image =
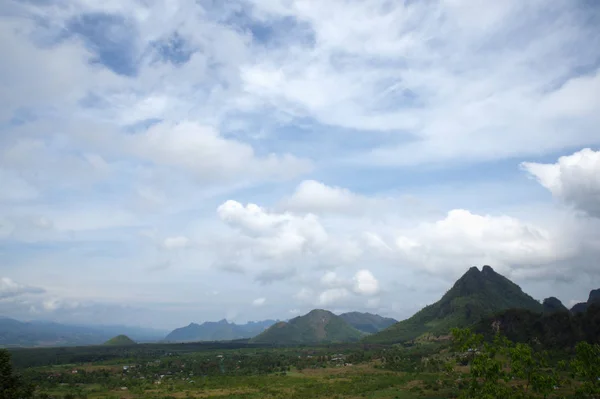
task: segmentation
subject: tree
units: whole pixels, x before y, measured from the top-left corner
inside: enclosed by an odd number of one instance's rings
[[[34,390],[32,386],[26,383],[23,380],[20,375],[14,374],[10,354],[7,350],[0,350],[0,399],[26,399],[33,398],[33,394]]]
[[[596,344],[592,345],[584,341],[577,344],[575,359],[570,363],[575,377],[582,381],[582,385],[579,387],[577,392],[580,397],[591,398],[595,399],[600,398],[600,345]]]
[[[462,398],[510,399],[549,398],[559,380],[557,373],[552,370],[548,370],[547,353],[543,352],[535,352],[529,345],[520,343],[515,345],[505,337],[497,334],[492,342],[483,342],[483,337],[472,333],[467,329],[462,330],[456,329],[452,331],[456,350],[467,351],[466,356],[469,366],[469,377],[467,381],[467,389],[460,394]],[[591,361],[593,356],[588,356],[582,359],[582,369]],[[588,350],[581,353],[589,354]],[[464,354],[460,357],[465,358]]]

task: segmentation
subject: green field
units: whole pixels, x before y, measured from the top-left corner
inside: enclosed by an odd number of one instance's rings
[[[465,330],[453,340],[422,342],[407,346],[344,344],[309,347],[265,347],[243,343],[217,343],[137,345],[126,347],[86,347],[13,350],[12,356],[16,369],[27,383],[35,387],[35,397],[63,399],[84,398],[340,398],[477,398],[487,391],[495,392],[488,398],[563,398],[568,397],[597,398],[600,393],[600,383],[594,373],[600,374],[600,347],[589,345],[570,351],[546,353],[521,344],[513,344],[505,340],[489,343]]]

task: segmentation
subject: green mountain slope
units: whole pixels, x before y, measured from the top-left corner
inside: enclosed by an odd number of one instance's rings
[[[117,346],[122,346],[135,345],[136,343],[135,341],[131,340],[128,336],[124,335],[119,335],[117,336],[112,338],[104,343],[104,345]]]
[[[506,309],[516,308],[525,309],[541,313],[543,309],[542,305],[534,299],[523,292],[519,286],[497,273],[489,266],[484,266],[481,271],[474,267],[470,268],[439,301],[424,308],[408,319],[397,323],[382,331],[365,338],[365,342],[382,343],[394,343],[412,340],[426,333],[437,335],[448,333],[451,328],[469,326],[485,317]]]
[[[378,332],[398,322],[397,320],[380,316],[376,314],[355,312],[349,312],[338,315],[339,317],[358,330],[370,334]]]
[[[254,337],[275,323],[277,321],[272,320],[268,320],[256,322],[251,322],[239,325],[234,323],[230,323],[226,320],[222,320],[217,322],[205,322],[201,324],[192,323],[185,327],[176,329],[167,335],[164,341],[169,342],[186,342],[209,341],[216,341],[240,339]]]
[[[555,297],[550,297],[543,300],[543,307],[544,313],[567,312],[569,312],[569,309],[568,309],[564,306],[560,300]]]
[[[251,340],[252,343],[262,343],[283,345],[306,344],[329,342],[350,342],[359,340],[364,334],[351,326],[340,317],[328,311],[324,310],[316,309],[303,316],[296,317],[288,322],[281,322],[277,323]]]

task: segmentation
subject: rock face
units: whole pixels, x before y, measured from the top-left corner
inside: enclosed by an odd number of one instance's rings
[[[569,310],[564,306],[560,300],[555,297],[551,297],[544,299],[543,303],[544,313],[564,312],[568,312]]]
[[[260,343],[280,345],[288,345],[343,342],[349,342],[358,341],[364,334],[351,326],[342,318],[326,310],[316,309],[303,316],[296,317],[288,322],[279,322],[268,329],[251,340],[252,343]]]
[[[399,322],[380,332],[365,338],[365,342],[382,343],[394,343],[412,340],[424,334],[442,335],[448,333],[453,327],[467,327],[485,317],[490,316],[503,310],[514,308],[525,309],[540,313],[544,310],[540,303],[522,291],[520,287],[508,279],[494,271],[491,267],[486,265],[480,270],[476,267],[471,267],[439,301],[422,309],[409,319]]]
[[[595,304],[600,305],[600,289],[596,289],[591,291],[590,292],[587,302],[583,302],[575,304],[571,309],[571,312],[575,314],[579,313],[583,313],[586,312],[590,305]]]

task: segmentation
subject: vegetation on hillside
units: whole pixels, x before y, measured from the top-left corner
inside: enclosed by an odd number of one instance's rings
[[[104,345],[115,346],[123,346],[136,345],[136,342],[129,338],[128,336],[124,335],[119,335],[117,336],[112,338],[104,343]]]
[[[483,320],[473,327],[474,331],[480,332],[489,337],[498,331],[513,341],[538,345],[548,348],[573,348],[577,343],[582,341],[600,344],[600,305],[592,305],[584,312],[573,314],[567,311],[541,314],[522,309],[510,309]]]
[[[280,345],[311,344],[325,342],[350,342],[359,340],[364,334],[351,326],[340,317],[328,311],[319,309],[316,309],[303,316],[299,316],[287,322],[281,322],[277,323],[262,333],[249,341],[255,343],[264,343]]]
[[[558,298],[554,297],[545,298],[542,304],[544,313],[565,312],[569,312],[568,308],[566,308]]]
[[[338,315],[350,325],[360,331],[367,333],[376,333],[398,322],[397,320],[380,316],[376,314],[356,312],[349,312]]]
[[[275,320],[268,320],[256,322],[251,322],[239,325],[234,323],[229,323],[226,319],[216,322],[205,322],[201,324],[192,323],[188,326],[176,329],[167,335],[165,339],[166,342],[186,342],[231,340],[238,339],[251,338],[259,334],[276,322]]]
[[[490,266],[484,266],[480,272],[475,266],[468,270],[439,301],[426,307],[407,320],[401,321],[378,333],[365,338],[365,342],[378,343],[394,343],[412,340],[426,333],[437,335],[448,334],[453,327],[468,327],[485,317],[490,316],[502,310],[514,308],[530,310],[536,312],[542,312],[543,308],[539,302],[523,292],[519,286],[497,273]]]

